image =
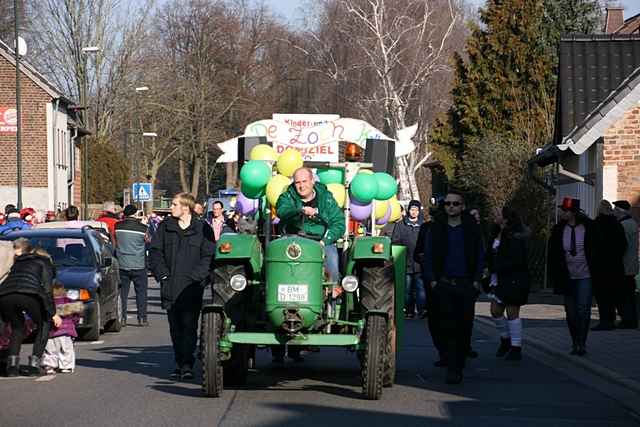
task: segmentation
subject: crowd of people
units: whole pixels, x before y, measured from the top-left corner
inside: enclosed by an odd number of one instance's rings
[[[519,310],[528,302],[530,283],[528,248],[532,233],[512,206],[505,206],[493,213],[491,226],[485,226],[478,208],[467,208],[464,194],[451,189],[435,212],[429,216],[417,199],[408,203],[402,219],[381,231],[395,243],[407,247],[405,318],[426,318],[438,359],[433,365],[447,368],[446,383],[461,384],[466,360],[478,356],[471,346],[476,301],[483,291],[490,302],[490,311],[496,327],[497,357],[516,362],[522,359],[523,327]],[[223,233],[231,232],[255,233],[255,223],[233,212],[225,212],[222,202],[213,202],[210,213],[188,193],[179,193],[172,201],[170,214],[164,218],[155,215],[145,216],[132,204],[116,215],[114,203],[106,203],[97,220],[106,224],[119,263],[124,327],[130,284],[134,285],[139,326],[147,327],[147,270],[151,271],[160,284],[162,306],[167,312],[176,368],[169,375],[174,379],[192,379],[204,287],[208,282],[216,245]],[[580,208],[579,199],[565,198],[558,208],[559,218],[551,233],[548,244],[548,278],[556,293],[563,295],[567,323],[571,337],[571,355],[586,356],[588,332],[639,327],[635,301],[635,278],[639,271],[638,248],[638,225],[631,215],[629,201],[601,202],[596,219],[590,219]],[[66,298],[63,286],[55,280],[55,269],[49,255],[24,239],[16,239],[10,249],[4,241],[0,246],[0,314],[12,331],[7,347],[5,373],[10,376],[18,375],[20,345],[29,329],[23,313],[27,314],[36,333],[32,355],[23,374],[32,375],[57,372],[74,372],[73,339],[78,336],[74,328],[82,309]],[[325,266],[331,278],[339,278],[337,240],[344,232],[344,219],[331,193],[316,181],[311,170],[302,167],[294,175],[293,183],[279,199],[275,210],[282,228],[297,229],[309,235],[317,234],[326,253]],[[48,216],[7,205],[0,229],[0,234],[27,228]],[[71,205],[57,220],[78,221],[78,209]],[[600,323],[591,328],[591,308],[594,295],[598,306]],[[283,363],[285,348],[272,348],[275,363]],[[296,361],[303,360],[298,351],[288,355]]]

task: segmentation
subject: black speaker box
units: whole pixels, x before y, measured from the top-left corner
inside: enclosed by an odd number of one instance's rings
[[[389,140],[373,139],[367,139],[366,142],[365,157],[364,161],[368,163],[373,163],[373,172],[387,172],[393,176],[394,172],[395,158],[395,143]]]
[[[238,178],[243,164],[249,159],[252,148],[260,144],[264,144],[271,145],[271,143],[268,143],[265,136],[257,136],[253,137],[238,137]]]

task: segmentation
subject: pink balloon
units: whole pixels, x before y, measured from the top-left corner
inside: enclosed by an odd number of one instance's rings
[[[236,209],[243,215],[254,215],[258,208],[258,199],[251,199],[246,197],[243,193],[239,193],[237,197],[236,204]]]
[[[372,203],[366,204],[361,204],[354,199],[350,201],[350,208],[351,218],[357,221],[363,221],[371,216],[373,206]]]
[[[388,203],[386,212],[383,218],[377,219],[376,222],[377,225],[383,225],[387,223],[391,215],[392,211],[391,207],[391,203]]]

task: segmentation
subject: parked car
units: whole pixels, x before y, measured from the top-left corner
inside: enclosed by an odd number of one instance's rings
[[[88,226],[80,228],[45,228],[16,231],[4,236],[2,240],[14,240],[21,237],[29,239],[33,245],[43,248],[50,254],[56,267],[56,279],[62,283],[67,290],[67,295],[70,299],[84,302],[85,309],[78,326],[78,331],[80,339],[93,341],[99,339],[101,330],[108,332],[117,332],[121,330],[122,307],[119,295],[119,269],[110,241],[100,231]]]

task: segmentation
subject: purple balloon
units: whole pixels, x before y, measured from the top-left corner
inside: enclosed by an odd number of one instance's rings
[[[279,217],[275,217],[274,219],[273,217],[272,223],[273,225],[277,225],[280,221],[280,218]]]
[[[351,218],[357,221],[364,221],[371,216],[373,206],[372,203],[366,204],[362,204],[353,198],[350,202],[350,208]]]
[[[240,213],[242,215],[254,215],[258,208],[258,199],[251,199],[246,197],[243,193],[239,193],[237,197],[236,204],[236,208]]]
[[[376,222],[377,225],[383,225],[387,223],[391,215],[392,211],[391,207],[391,203],[388,203],[386,212],[383,218],[377,219]]]

